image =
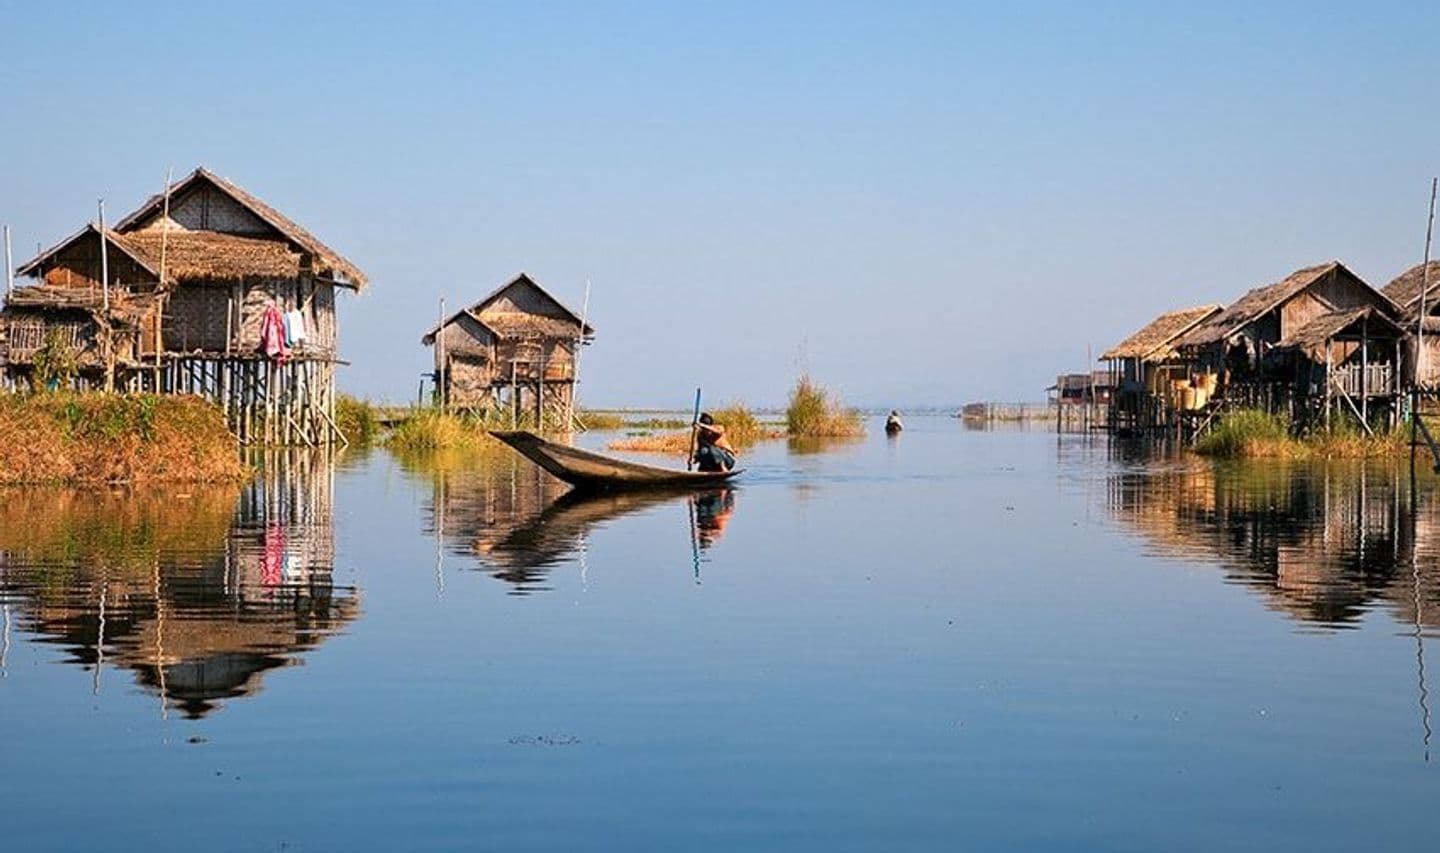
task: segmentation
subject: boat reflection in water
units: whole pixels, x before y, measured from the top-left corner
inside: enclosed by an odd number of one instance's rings
[[[698,568],[700,552],[713,546],[723,534],[735,508],[735,488],[724,486],[698,490],[641,490],[595,493],[578,492],[508,450],[494,453],[436,454],[409,457],[402,462],[413,473],[430,477],[434,490],[425,514],[425,529],[450,554],[476,559],[493,577],[510,585],[512,596],[548,591],[547,576],[554,566],[583,557],[588,534],[600,525],[668,503],[688,501],[695,563]]]
[[[1144,536],[1157,554],[1187,556],[1220,564],[1230,580],[1260,592],[1268,606],[1308,626],[1338,629],[1352,626],[1377,609],[1431,637],[1440,627],[1440,505],[1435,478],[1422,472],[1413,484],[1406,464],[1210,463],[1188,459],[1157,466],[1131,468],[1109,479],[1107,501],[1112,515]]]
[[[243,487],[195,485],[138,490],[11,489],[0,503],[0,596],[17,633],[64,647],[67,661],[93,670],[92,691],[102,691],[107,669],[122,668],[161,699],[162,710],[176,709],[192,719],[206,715],[226,700],[258,693],[264,671],[298,662],[300,653],[314,648],[360,614],[356,590],[333,585],[332,469],[323,457],[280,455],[267,457],[262,474]]]

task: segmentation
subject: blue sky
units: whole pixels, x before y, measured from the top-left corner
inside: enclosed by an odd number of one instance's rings
[[[0,84],[9,130],[0,141],[0,220],[13,228],[18,252],[58,240],[92,217],[98,196],[118,215],[160,188],[167,168],[210,167],[268,200],[367,270],[373,289],[341,304],[346,389],[376,398],[411,399],[429,357],[418,341],[444,295],[452,306],[480,297],[522,269],[578,308],[588,278],[598,342],[586,354],[583,400],[596,405],[685,405],[698,383],[711,399],[776,404],[802,368],[860,404],[882,406],[1036,399],[1058,370],[1073,369],[1162,310],[1235,297],[1307,264],[1338,257],[1377,286],[1421,259],[1429,176],[1439,171],[1440,3],[1347,3],[728,3],[262,4],[0,4],[7,49]]]

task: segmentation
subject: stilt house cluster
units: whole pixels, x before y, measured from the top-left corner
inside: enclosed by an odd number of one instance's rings
[[[1111,426],[1121,430],[1175,429],[1195,433],[1229,408],[1259,408],[1286,415],[1303,428],[1344,415],[1369,428],[1397,423],[1407,394],[1413,389],[1433,387],[1440,376],[1440,344],[1432,336],[1440,330],[1440,311],[1432,304],[1425,305],[1423,330],[1418,326],[1425,276],[1420,266],[1410,270],[1382,289],[1375,289],[1339,261],[1334,261],[1298,270],[1280,281],[1253,289],[1227,307],[1213,304],[1166,312],[1102,355],[1118,385],[1111,413]],[[1440,263],[1432,264],[1430,284],[1440,283]]]
[[[337,291],[364,289],[367,277],[354,265],[290,219],[226,179],[200,167],[111,226],[94,222],[19,267],[16,274],[36,281],[9,294],[0,317],[0,373],[7,388],[66,383],[79,388],[199,394],[222,405],[237,436],[248,444],[324,445],[343,439],[334,421],[334,370],[338,364]]]
[[[436,401],[445,408],[506,414],[516,424],[525,421],[567,427],[572,419],[580,348],[593,340],[594,331],[581,316],[572,311],[525,273],[521,274],[472,305],[446,317],[422,337],[422,345],[433,348]]]

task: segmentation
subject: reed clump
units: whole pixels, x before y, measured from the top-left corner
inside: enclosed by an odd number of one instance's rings
[[[216,482],[240,481],[249,471],[241,462],[238,447],[218,406],[197,397],[172,395],[95,393],[57,392],[0,396],[0,484]]]
[[[1258,410],[1241,410],[1224,416],[1214,429],[1197,442],[1195,451],[1203,455],[1220,458],[1250,458],[1314,460],[1378,458],[1399,455],[1409,451],[1406,429],[1368,434],[1349,419],[1340,418],[1327,427],[1315,430],[1302,436],[1295,435],[1288,418]]]
[[[810,438],[839,437],[856,437],[864,434],[864,422],[861,413],[845,406],[837,396],[817,383],[809,375],[801,375],[791,392],[786,413],[787,432],[791,437]]]
[[[335,403],[335,418],[337,427],[351,445],[364,447],[373,444],[380,435],[380,421],[375,406],[368,401],[348,395],[342,394],[337,396]]]
[[[577,413],[578,420],[589,430],[617,430],[625,428],[629,423],[622,413],[608,411],[582,410]]]
[[[461,415],[434,410],[422,410],[396,425],[388,435],[385,442],[388,447],[399,452],[410,452],[449,449],[465,450],[478,448],[494,441],[486,432],[485,426],[481,421]]]

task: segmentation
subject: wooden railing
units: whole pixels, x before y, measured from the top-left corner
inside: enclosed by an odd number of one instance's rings
[[[1394,367],[1390,362],[1366,365],[1354,364],[1346,365],[1333,369],[1331,376],[1334,387],[1350,396],[1388,396],[1398,392]]]

